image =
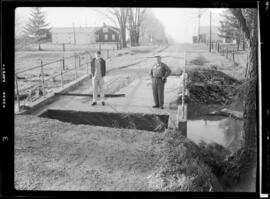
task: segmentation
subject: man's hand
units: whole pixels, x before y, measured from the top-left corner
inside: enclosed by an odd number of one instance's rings
[[[162,82],[165,83],[166,83],[166,77],[162,77]]]

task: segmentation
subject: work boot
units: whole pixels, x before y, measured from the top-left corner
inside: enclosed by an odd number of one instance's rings
[[[91,102],[93,103],[90,105],[94,106],[98,103],[94,102]]]
[[[105,102],[103,100],[102,103],[103,107],[105,104]]]
[[[154,106],[151,107],[153,108],[158,108],[159,106],[158,105],[154,105]]]

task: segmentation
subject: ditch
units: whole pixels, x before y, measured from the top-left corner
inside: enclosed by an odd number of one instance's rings
[[[63,122],[68,122],[74,124],[81,124],[97,126],[109,127],[116,128],[133,129],[150,131],[157,132],[163,132],[168,126],[169,115],[144,114],[138,113],[123,113],[101,112],[84,112],[80,111],[60,110],[49,109],[43,113],[38,116],[52,119],[56,119]]]

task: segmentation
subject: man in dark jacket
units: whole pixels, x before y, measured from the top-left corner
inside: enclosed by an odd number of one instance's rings
[[[159,108],[163,109],[164,101],[164,87],[166,82],[166,78],[171,74],[171,70],[170,69],[165,63],[161,62],[161,57],[159,56],[155,56],[157,60],[157,63],[152,67],[150,71],[150,75],[152,79],[152,88],[155,105],[154,104],[153,108]]]
[[[104,90],[103,91],[104,83],[104,78],[106,74],[106,63],[104,59],[102,58],[101,57],[101,52],[99,51],[97,51],[95,55],[95,58],[92,59],[91,64],[92,83],[93,91],[93,100],[92,104],[93,106],[97,104],[97,100],[98,90],[99,88],[101,100],[102,101],[102,105],[105,105]]]

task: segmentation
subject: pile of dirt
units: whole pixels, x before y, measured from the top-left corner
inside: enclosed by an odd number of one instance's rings
[[[241,82],[234,78],[229,76],[221,71],[206,69],[202,70],[193,70],[188,72],[189,77],[189,81],[187,87],[189,90],[190,94],[189,98],[189,102],[193,103],[191,102],[202,104],[229,104],[233,102],[234,97],[237,93],[238,88]]]
[[[178,132],[167,130],[161,139],[162,139],[164,149],[163,154],[156,168],[154,173],[148,177],[149,181],[149,186],[152,190],[165,191],[181,191],[204,192],[209,192],[222,191],[222,188],[218,181],[216,177],[212,172],[210,168],[206,165],[201,157],[200,152],[200,148],[196,144],[184,137],[180,136]]]

